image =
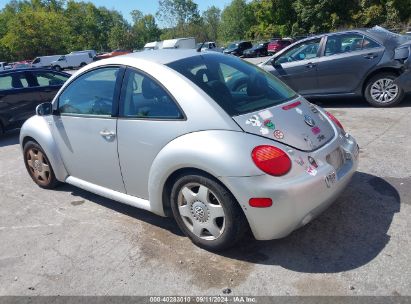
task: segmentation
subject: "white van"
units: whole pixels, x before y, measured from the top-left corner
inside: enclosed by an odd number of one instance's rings
[[[94,50],[84,50],[82,51],[74,51],[69,54],[73,54],[88,53],[90,53],[93,58],[97,56],[97,52]]]
[[[59,71],[66,69],[72,69],[84,67],[86,65],[92,62],[93,62],[93,58],[91,54],[92,53],[76,53],[74,54],[69,54],[61,56],[58,60],[52,62],[51,65],[54,70]]]
[[[154,42],[150,42],[145,44],[144,49],[145,50],[156,50],[160,48],[161,48],[163,43],[162,42],[158,42],[156,41]]]
[[[43,56],[37,57],[32,61],[31,66],[34,68],[50,67],[52,62],[55,61],[56,61],[63,55],[54,55],[52,56]]]
[[[165,49],[195,49],[196,47],[196,43],[195,38],[191,37],[189,38],[181,38],[166,40],[163,41],[162,48]]]

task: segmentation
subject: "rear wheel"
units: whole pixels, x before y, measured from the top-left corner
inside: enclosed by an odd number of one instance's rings
[[[217,182],[203,175],[187,175],[179,177],[171,190],[171,205],[174,217],[181,230],[198,246],[207,250],[216,251],[227,249],[232,246],[242,238],[247,228],[247,223],[239,205],[231,193]]]
[[[374,76],[369,80],[367,84],[365,89],[364,96],[368,103],[376,107],[388,107],[393,106],[399,103],[403,100],[404,96],[404,91],[396,84],[394,84],[394,80],[398,77],[392,73],[382,73]]]
[[[55,188],[59,183],[55,176],[51,165],[44,151],[39,144],[33,141],[28,141],[24,146],[24,160],[26,168],[30,176],[36,184],[43,188],[50,189]]]
[[[85,62],[82,62],[80,65],[81,68],[87,65]]]

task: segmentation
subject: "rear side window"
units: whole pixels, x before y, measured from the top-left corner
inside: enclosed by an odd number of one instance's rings
[[[37,82],[38,86],[42,87],[49,86],[60,86],[64,84],[67,80],[69,77],[61,75],[62,74],[57,74],[50,72],[32,72],[32,74],[35,78]]]
[[[168,64],[168,66],[185,76],[204,91],[231,116],[236,116],[266,108],[285,102],[295,97],[297,94],[272,75],[251,64],[230,56],[226,56],[214,54],[206,54],[183,59]]]
[[[123,82],[123,86],[120,107],[120,116],[128,118],[166,119],[182,119],[183,115],[173,100],[163,87],[151,78],[144,74],[132,69],[128,69]]]
[[[117,75],[120,69],[116,67],[109,67],[91,71],[79,77],[72,82],[68,86],[59,97],[59,111],[61,114],[74,115],[111,116],[113,104]]]
[[[18,73],[10,75],[0,76],[0,90],[5,90],[20,89],[29,87],[28,81],[23,73]]]
[[[350,33],[346,34],[334,35],[328,37],[325,50],[325,56],[329,56],[344,53],[379,47],[380,45],[374,41],[362,35],[354,33]]]

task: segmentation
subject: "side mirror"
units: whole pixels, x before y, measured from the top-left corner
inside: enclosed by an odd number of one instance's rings
[[[40,104],[36,108],[36,115],[41,116],[47,116],[52,114],[52,103],[48,102]]]

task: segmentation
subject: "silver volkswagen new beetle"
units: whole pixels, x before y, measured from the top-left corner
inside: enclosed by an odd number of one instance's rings
[[[173,216],[181,229],[195,244],[209,250],[221,250],[235,244],[249,228],[258,240],[281,238],[307,223],[332,203],[349,182],[358,165],[359,148],[354,138],[345,132],[339,121],[329,113],[305,100],[273,76],[257,67],[232,56],[215,53],[198,53],[193,50],[160,50],[117,57],[93,63],[80,70],[68,80],[51,103],[42,104],[36,109],[37,115],[29,119],[21,129],[20,140],[28,173],[40,187],[51,189],[61,181],[117,201],[150,211],[161,216]]]

